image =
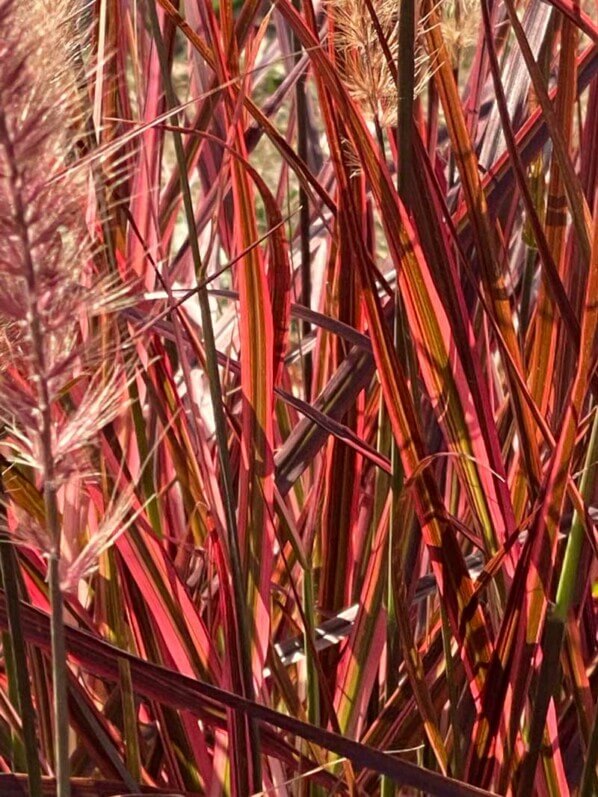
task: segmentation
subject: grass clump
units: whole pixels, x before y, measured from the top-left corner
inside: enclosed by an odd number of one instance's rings
[[[88,4],[80,15],[66,3],[4,0],[0,8],[0,463],[0,629],[0,790],[2,794],[113,795],[128,793],[232,795],[597,794],[596,409],[597,254],[596,179],[598,29],[592,9],[564,4],[353,0],[195,3],[169,0]]]

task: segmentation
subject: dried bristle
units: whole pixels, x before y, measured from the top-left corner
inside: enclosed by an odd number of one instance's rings
[[[0,206],[0,338],[5,357],[0,375],[0,414],[10,437],[8,444],[15,457],[41,470],[41,418],[44,404],[53,404],[74,377],[80,357],[80,321],[86,316],[91,290],[86,286],[85,272],[90,252],[84,212],[84,172],[70,169],[72,137],[77,126],[75,74],[69,52],[72,40],[66,2],[12,2],[0,4]],[[59,450],[61,430],[57,425],[53,446]]]
[[[24,464],[40,475],[40,484],[50,484],[57,503],[64,499],[64,488],[80,479],[96,478],[92,452],[99,431],[122,411],[127,376],[122,349],[111,352],[105,344],[95,346],[88,324],[89,317],[121,307],[128,297],[121,284],[113,280],[92,281],[88,273],[92,249],[85,221],[87,171],[74,158],[73,139],[79,132],[76,74],[70,52],[76,41],[75,21],[66,2],[50,0],[0,2],[0,284],[0,417],[2,454],[10,461]],[[91,572],[101,551],[113,541],[125,508],[114,518],[107,514],[97,534],[80,550],[85,534],[64,527],[58,536],[62,558],[60,569],[62,584],[75,589],[81,574]],[[15,516],[18,522],[15,537],[48,555],[56,544],[57,533],[40,529],[34,518]],[[72,406],[63,397],[76,388],[79,394]]]
[[[351,95],[369,118],[376,118],[381,125],[392,124],[396,117],[397,99],[397,87],[388,63],[388,58],[365,0],[328,0],[333,22],[334,38],[342,68],[343,78]],[[373,0],[373,8],[393,62],[398,62],[398,38],[399,4],[385,0]],[[418,83],[425,69],[426,58],[422,47],[418,45],[420,37],[418,32],[416,44],[417,58],[416,62]]]
[[[441,29],[445,45],[455,65],[465,50],[475,45],[479,33],[481,20],[481,10],[479,0],[446,0],[440,4],[441,22]]]
[[[365,0],[328,0],[334,25],[334,39],[342,66],[343,78],[351,94],[369,118],[376,118],[381,125],[395,124],[397,109],[397,86],[389,66],[387,54],[377,32],[371,13]],[[449,54],[456,61],[462,50],[475,42],[480,20],[478,0],[443,0],[439,5],[442,10],[442,30]],[[399,25],[400,3],[387,0],[372,0],[372,5],[393,62],[397,65],[399,54],[398,31]],[[436,66],[433,54],[427,53],[424,46],[425,18],[418,15],[415,40],[415,64],[416,94],[420,92]]]
[[[68,173],[70,145],[76,123],[76,86],[67,43],[71,40],[65,3],[35,2],[8,2],[0,6],[0,22],[3,33],[0,45],[0,310],[4,329],[3,338],[11,342],[15,361],[26,364],[32,355],[30,329],[32,312],[41,324],[46,368],[58,388],[61,361],[68,357],[76,334],[77,311],[81,303],[83,289],[80,278],[85,262],[87,239],[82,201],[83,174]],[[36,294],[32,309],[32,290]]]

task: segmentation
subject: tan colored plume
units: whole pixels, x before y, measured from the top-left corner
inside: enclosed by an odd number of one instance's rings
[[[381,41],[366,0],[327,0],[333,22],[334,40],[342,67],[343,79],[351,95],[358,103],[368,118],[375,118],[382,126],[396,123],[397,103],[397,86],[390,67],[388,55],[396,65],[399,57],[399,43],[398,39],[400,3],[392,0],[372,0],[371,4],[386,46]],[[480,22],[479,5],[477,0],[443,0],[438,4],[442,10],[442,30],[450,55],[456,60],[461,52],[475,42]],[[435,67],[434,56],[425,51],[423,35],[426,27],[426,18],[420,14],[417,18],[415,38],[415,63],[416,95],[421,91]]]

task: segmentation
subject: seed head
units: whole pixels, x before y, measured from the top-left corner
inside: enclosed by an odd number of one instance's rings
[[[399,56],[398,32],[399,28],[399,3],[388,0],[372,0],[372,5],[378,25],[374,21],[366,0],[328,0],[332,18],[335,44],[337,48],[344,81],[351,95],[359,104],[368,118],[376,118],[381,125],[393,124],[396,120],[397,104],[397,85],[389,60],[396,64]],[[420,91],[426,80],[428,59],[422,44],[422,25],[418,23],[415,36],[416,68],[416,92]]]

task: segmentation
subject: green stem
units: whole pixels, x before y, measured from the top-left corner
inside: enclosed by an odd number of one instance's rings
[[[41,423],[38,430],[42,461],[41,466],[44,488],[45,521],[49,544],[48,578],[50,587],[52,663],[54,691],[54,744],[57,787],[57,797],[70,797],[70,774],[68,744],[69,733],[66,670],[66,660],[62,612],[63,608],[59,571],[61,531],[56,492],[56,478],[52,434],[52,409],[47,367],[43,327],[38,308],[39,290],[36,265],[34,261],[26,201],[22,187],[25,183],[19,165],[19,161],[4,113],[0,110],[0,143],[5,149],[8,167],[7,180],[13,211],[15,227],[21,248],[23,275],[26,285],[27,320],[32,348],[32,366],[37,387],[37,407]]]
[[[549,706],[558,684],[561,672],[560,659],[568,614],[576,598],[579,582],[579,567],[585,537],[584,522],[576,510],[573,517],[557,588],[555,603],[547,617],[543,641],[543,656],[534,703],[534,708],[529,735],[529,750],[524,763],[518,794],[524,797],[532,789]],[[580,484],[580,493],[585,503],[589,502],[594,485],[598,455],[598,411],[594,418],[584,469]]]
[[[63,600],[60,584],[59,566],[60,562],[59,552],[55,551],[50,556],[48,569],[51,609],[51,637],[52,671],[54,690],[53,699],[55,731],[55,765],[57,788],[57,797],[70,797],[71,792],[70,783],[70,765],[68,749],[68,730],[69,726],[67,680],[66,673],[66,653],[63,614]]]
[[[598,704],[595,708],[593,725],[583,770],[580,788],[579,797],[594,797],[598,792],[598,779],[596,769],[596,765],[598,758]]]
[[[412,139],[411,134],[413,111],[414,85],[414,65],[415,5],[414,0],[400,0],[399,33],[399,49],[397,69],[398,84],[397,131],[398,167],[397,172],[397,185],[399,196],[408,210],[409,204],[409,194]],[[400,525],[400,498],[403,488],[404,475],[399,451],[393,436],[391,444],[391,482],[392,500],[389,532],[387,601],[388,615],[387,629],[389,654],[395,647],[395,636],[397,628],[397,618],[395,613],[392,576],[393,550],[399,539],[398,532]],[[400,355],[405,355],[408,349],[408,343],[403,304],[399,288],[399,276],[397,268],[396,281],[394,331],[394,345]],[[385,776],[381,783],[381,797],[392,797],[395,792],[395,784]],[[392,673],[387,673],[389,679],[392,684]],[[407,356],[404,362],[410,362]]]
[[[311,274],[309,197],[304,187],[300,183],[298,197],[299,201],[300,261],[301,289],[301,302],[309,308],[311,304]],[[308,159],[308,110],[306,90],[306,75],[304,71],[297,80],[295,88],[296,117],[297,131],[297,153],[300,159],[306,164]],[[308,352],[303,352],[303,359],[305,400],[310,402],[312,375],[312,355]],[[296,54],[296,64],[300,61],[302,54],[301,42],[295,34],[294,39],[294,47]],[[307,321],[303,321],[301,327],[303,340],[309,336],[311,329],[311,324]],[[294,4],[299,8],[299,3]]]
[[[553,617],[565,622],[570,608],[574,602],[579,584],[578,571],[585,537],[584,522],[576,511],[573,517],[571,529],[568,538],[556,595]],[[591,492],[594,488],[596,474],[598,462],[598,412],[596,410],[580,484],[580,493],[585,503],[591,501]]]

